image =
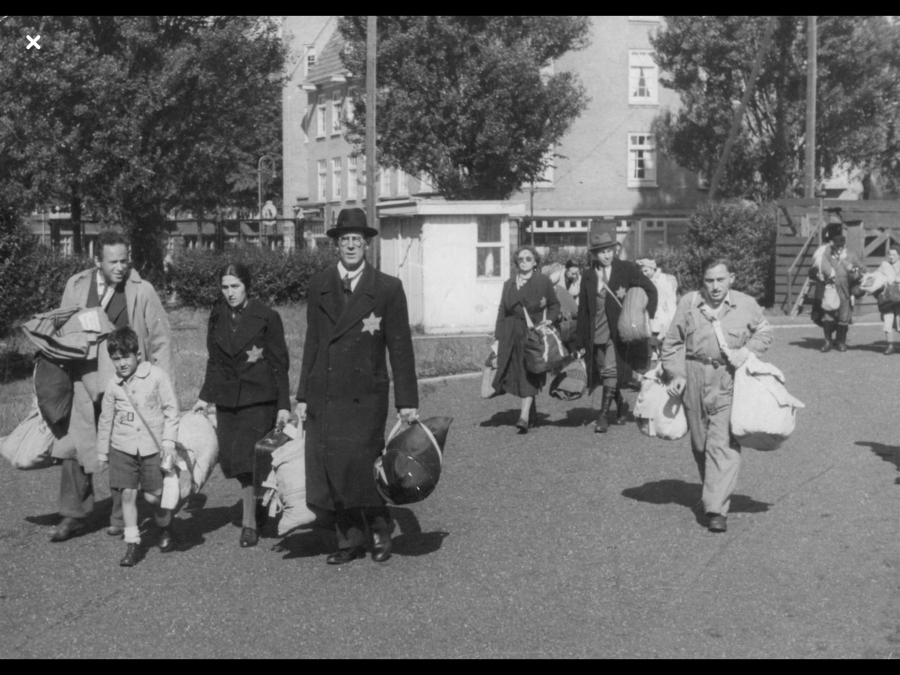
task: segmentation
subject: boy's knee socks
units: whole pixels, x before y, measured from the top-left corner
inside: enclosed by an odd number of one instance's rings
[[[125,527],[124,534],[124,541],[127,543],[134,543],[139,544],[141,540],[139,532],[139,527],[135,526],[131,527]]]

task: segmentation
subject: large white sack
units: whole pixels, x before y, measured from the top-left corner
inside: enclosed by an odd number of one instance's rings
[[[666,384],[662,383],[662,369],[659,364],[655,369],[644,375],[639,395],[633,413],[640,431],[648,436],[661,438],[667,440],[676,440],[682,438],[688,431],[687,422],[680,396],[673,396],[668,393]]]
[[[752,353],[743,365],[736,370],[734,378],[734,391],[731,418],[732,433],[741,446],[761,450],[775,450],[788,438],[795,428],[796,409],[806,407],[803,403],[788,393],[784,385],[785,379],[783,373],[773,365],[760,360]]]
[[[54,437],[52,432],[43,418],[36,403],[31,412],[13,431],[10,435],[0,439],[0,452],[16,469],[27,470],[44,468],[53,465],[51,454]]]
[[[296,437],[272,452],[272,466],[275,473],[278,495],[284,510],[278,525],[278,533],[281,537],[297,527],[312,524],[315,519],[315,514],[309,510],[306,500],[305,443],[305,434],[301,431]]]
[[[190,471],[193,492],[199,492],[210,476],[216,465],[218,454],[218,446],[216,432],[214,424],[206,414],[189,412],[182,415],[179,422],[177,441],[178,453],[180,458],[185,459]]]

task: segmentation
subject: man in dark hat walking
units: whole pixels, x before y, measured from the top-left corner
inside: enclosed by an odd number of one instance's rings
[[[413,349],[405,294],[400,280],[380,272],[365,262],[365,253],[378,231],[368,226],[364,210],[355,208],[341,210],[336,226],[327,232],[338,247],[340,262],[311,279],[308,296],[308,324],[297,396],[297,415],[306,425],[306,454],[307,502],[315,509],[334,514],[339,549],[327,558],[328,564],[342,564],[364,556],[368,530],[373,536],[372,558],[380,563],[391,555],[390,512],[377,490],[372,467],[383,449],[390,388],[386,358],[389,353],[394,385],[394,401],[400,417],[408,422],[417,417],[418,396]]]
[[[606,433],[609,427],[608,414],[613,399],[617,405],[617,425],[627,422],[627,405],[621,392],[621,386],[626,370],[624,359],[626,346],[619,337],[617,325],[625,295],[628,289],[637,286],[643,288],[648,298],[647,311],[650,318],[654,317],[657,305],[657,291],[655,286],[634,263],[617,259],[615,255],[616,241],[608,232],[591,234],[589,248],[593,264],[582,276],[578,310],[576,348],[584,350],[588,380],[587,387],[592,393],[592,408],[600,411],[594,429],[595,433]]]
[[[822,309],[821,321],[825,336],[825,343],[822,348],[822,352],[831,351],[833,344],[839,352],[847,351],[846,340],[852,315],[851,286],[862,277],[864,271],[856,254],[846,249],[846,237],[841,234],[831,237],[830,243],[823,253],[819,266],[819,280],[824,285],[823,298],[828,286],[831,285],[839,298],[839,305],[837,309]]]

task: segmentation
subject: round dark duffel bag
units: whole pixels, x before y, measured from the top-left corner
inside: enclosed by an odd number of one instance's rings
[[[449,426],[453,417],[433,417],[425,420],[416,420],[398,435],[401,424],[399,420],[390,434],[382,455],[375,461],[374,472],[377,490],[387,502],[393,505],[409,504],[422,501],[434,491],[440,477],[443,460],[443,451]]]

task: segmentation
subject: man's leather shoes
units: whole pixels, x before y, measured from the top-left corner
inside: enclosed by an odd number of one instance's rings
[[[709,513],[708,529],[712,532],[727,532],[727,517],[719,514]]]
[[[383,562],[387,560],[391,557],[392,545],[392,541],[390,535],[373,534],[374,543],[373,546],[372,559],[377,562]]]
[[[836,348],[838,352],[846,352],[848,348],[846,344],[842,342],[841,343],[837,343]]]
[[[84,528],[84,522],[80,519],[69,517],[64,517],[62,521],[57,527],[50,539],[53,542],[63,542],[80,533]]]
[[[110,525],[106,529],[106,534],[110,536],[117,537],[122,537],[124,534],[124,528],[119,526]]]
[[[256,546],[259,538],[257,530],[247,527],[243,527],[240,538],[240,547],[244,548]]]
[[[346,548],[342,548],[327,557],[326,563],[330,565],[338,565],[348,563],[358,558],[361,558],[365,556],[365,550],[363,546],[355,546],[357,547]]]
[[[820,350],[821,352],[826,353],[830,351],[831,351],[833,345],[832,341],[828,340],[827,339],[825,343]]]
[[[173,530],[171,524],[165,528],[161,528],[158,544],[159,550],[164,553],[172,551],[177,549],[179,543],[178,539]]]

